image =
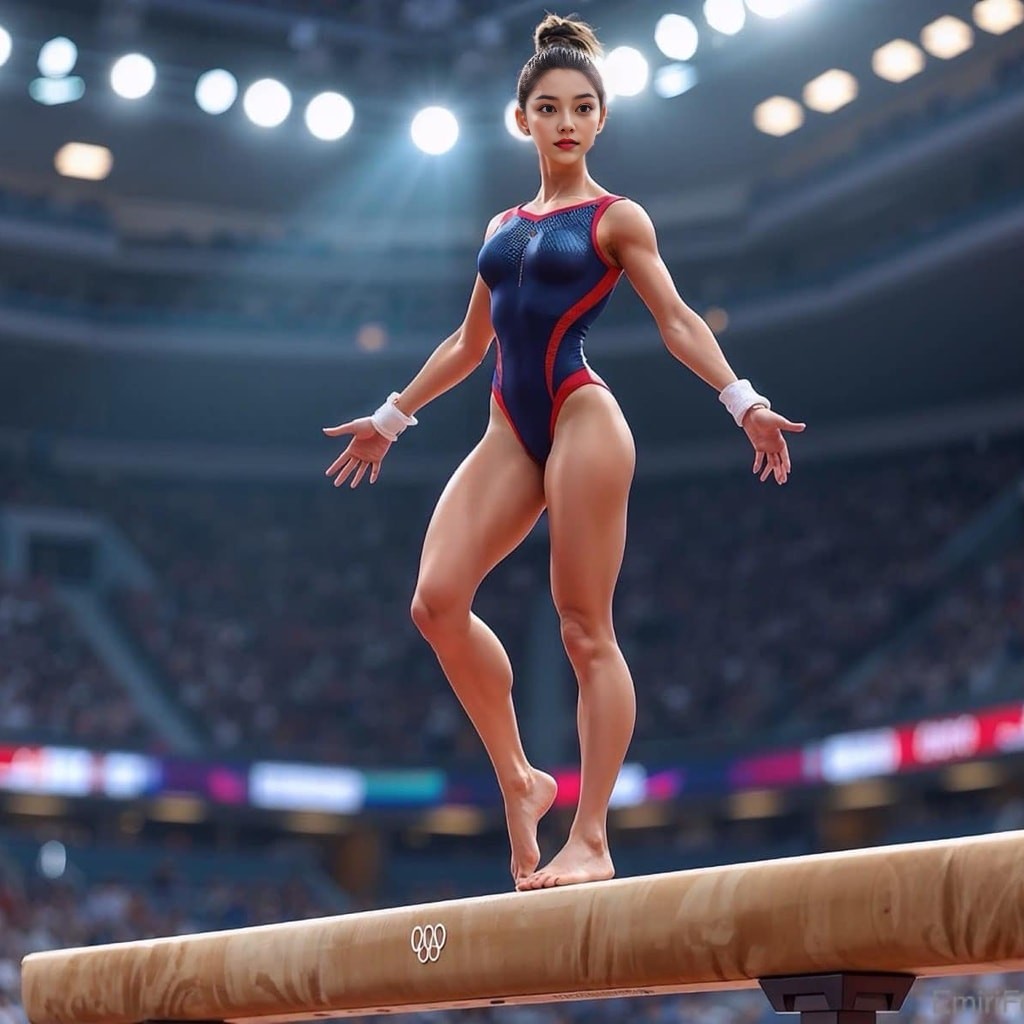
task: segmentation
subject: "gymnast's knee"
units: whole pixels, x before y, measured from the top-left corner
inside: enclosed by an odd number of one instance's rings
[[[596,660],[614,650],[616,646],[616,642],[611,624],[590,613],[585,613],[575,609],[559,609],[561,637],[567,655],[574,668],[583,671]]]
[[[428,639],[468,626],[470,602],[466,598],[462,588],[447,580],[421,579],[418,583],[412,599],[410,611],[413,622],[424,637]]]

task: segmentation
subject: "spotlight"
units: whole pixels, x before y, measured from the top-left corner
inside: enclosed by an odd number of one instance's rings
[[[725,35],[734,35],[742,29],[746,20],[746,13],[742,0],[705,0],[703,9],[705,18],[710,27]]]
[[[921,31],[921,39],[924,49],[934,56],[946,60],[952,59],[970,49],[973,44],[973,32],[970,26],[956,17],[947,15],[939,18],[928,25]]]
[[[830,69],[806,85],[803,94],[804,101],[807,107],[822,113],[833,113],[854,100],[858,94],[858,83],[853,75],[843,69]]]
[[[690,90],[697,84],[698,78],[695,68],[691,65],[683,63],[673,63],[659,68],[655,73],[653,86],[656,94],[664,98],[670,98],[682,95]]]
[[[804,124],[804,113],[799,103],[789,97],[775,96],[761,103],[754,109],[754,125],[765,134],[781,137],[799,129]]]
[[[632,97],[643,91],[649,78],[649,66],[647,61],[639,51],[629,46],[621,46],[612,50],[605,60],[602,72],[610,90],[617,96]]]
[[[307,106],[305,120],[307,127],[314,137],[326,141],[335,141],[343,137],[350,129],[354,121],[354,110],[350,101],[344,96],[335,92],[324,92],[315,97]]]
[[[246,90],[243,100],[243,107],[247,116],[255,125],[265,128],[277,127],[287,119],[292,109],[292,98],[288,89],[281,83],[273,79],[265,78],[254,83]]]
[[[38,77],[29,84],[29,94],[37,102],[43,105],[54,106],[74,102],[82,98],[85,91],[84,80],[78,76],[68,76],[59,78]]]
[[[747,5],[751,12],[765,19],[773,20],[784,16],[803,4],[807,0],[746,0]]]
[[[521,142],[530,142],[530,137],[521,132],[515,117],[515,113],[518,106],[517,100],[513,99],[506,105],[504,113],[504,124],[506,129],[512,137]]]
[[[992,34],[1001,35],[1024,23],[1024,2],[1020,0],[979,0],[973,10],[973,15],[976,25],[983,30]]]
[[[689,61],[694,55],[698,47],[699,37],[697,28],[689,18],[676,14],[666,14],[658,20],[655,30],[655,42],[661,52],[670,59],[680,61]]]
[[[457,119],[448,109],[438,106],[432,106],[420,110],[413,119],[410,130],[413,141],[420,150],[430,155],[440,155],[450,150],[458,139],[459,129]]]
[[[112,87],[117,94],[126,99],[135,100],[145,97],[153,88],[156,78],[156,70],[152,61],[142,54],[134,53],[121,57],[112,67],[110,77]]]
[[[200,109],[211,115],[219,115],[231,108],[237,98],[238,90],[237,80],[231,73],[223,69],[214,69],[201,74],[197,81],[195,91],[196,102]]]
[[[13,46],[12,38],[7,30],[0,26],[0,66],[4,65],[10,57]]]
[[[894,83],[901,83],[921,72],[926,64],[923,52],[911,42],[903,39],[897,39],[886,44],[875,51],[872,58],[872,68],[877,76]]]
[[[62,176],[97,181],[106,178],[111,171],[113,160],[110,150],[102,146],[72,142],[63,146],[55,155],[55,168]]]
[[[42,46],[39,53],[37,64],[40,74],[49,78],[60,78],[70,74],[74,68],[78,57],[78,50],[76,44],[68,38],[62,36],[51,39]]]

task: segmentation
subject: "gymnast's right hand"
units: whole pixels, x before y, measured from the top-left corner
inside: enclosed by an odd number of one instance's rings
[[[354,473],[350,486],[356,488],[369,468],[371,484],[375,482],[379,474],[381,461],[392,443],[373,426],[371,417],[364,417],[332,427],[326,427],[322,430],[327,436],[334,437],[349,434],[353,436],[347,447],[325,472],[326,477],[335,476],[334,487],[341,486],[350,475]]]

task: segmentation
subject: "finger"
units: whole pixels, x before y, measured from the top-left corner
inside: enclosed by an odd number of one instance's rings
[[[756,475],[759,470],[765,455],[764,451],[758,450],[756,453],[752,471]]]
[[[328,476],[333,476],[349,458],[349,453],[351,449],[351,445],[349,445],[330,466],[324,474]]]
[[[372,465],[370,480],[371,485],[375,483],[380,471],[380,462],[376,460]]]
[[[791,471],[791,461],[788,448],[783,440],[783,446],[781,454],[782,455],[783,463],[787,476]]]
[[[369,463],[363,461],[360,465],[358,470],[352,480],[350,485],[353,489],[358,486],[359,483],[362,479],[369,467]]]
[[[345,433],[351,433],[353,429],[353,421],[351,421],[332,427],[326,427],[322,428],[323,432],[328,436],[335,437]]]
[[[359,460],[355,459],[350,459],[342,468],[342,470],[334,481],[334,487],[340,487],[351,474],[359,466]]]
[[[764,469],[760,477],[760,482],[765,482],[769,475],[771,475],[772,469],[770,458],[765,461]]]
[[[804,431],[806,427],[806,423],[794,423],[782,417],[782,422],[778,424],[780,430],[783,430],[791,432],[800,432]]]

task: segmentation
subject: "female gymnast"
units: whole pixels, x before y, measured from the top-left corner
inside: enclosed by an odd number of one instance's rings
[[[800,432],[806,426],[779,416],[746,379],[738,381],[706,323],[683,302],[659,253],[652,221],[638,204],[603,189],[587,172],[586,156],[606,122],[606,96],[594,59],[602,53],[592,29],[581,21],[548,15],[535,30],[535,53],[519,74],[516,122],[539,151],[540,188],[533,200],[494,216],[487,227],[468,309],[460,327],[439,345],[402,393],[393,392],[373,415],[324,429],[327,436],[353,435],[350,443],[325,472],[337,486],[376,480],[385,454],[419,409],[470,375],[497,338],[497,359],[491,389],[489,422],[482,438],[447,483],[427,528],[411,613],[487,749],[503,795],[516,889],[523,890],[607,879],[615,874],[605,828],[609,799],[633,734],[636,704],[631,674],[616,641],[612,618],[613,593],[622,562],[635,453],[632,434],[614,397],[583,356],[583,339],[623,271],[653,315],[668,351],[713,388],[754,447],[753,473],[785,483],[792,466],[783,431]],[[556,780],[531,765],[522,746],[511,695],[513,668],[495,633],[470,609],[482,579],[525,538],[546,507],[550,537],[550,584],[565,649],[579,685],[578,723],[582,779],[577,810],[565,847],[541,870],[536,826],[555,798]]]

